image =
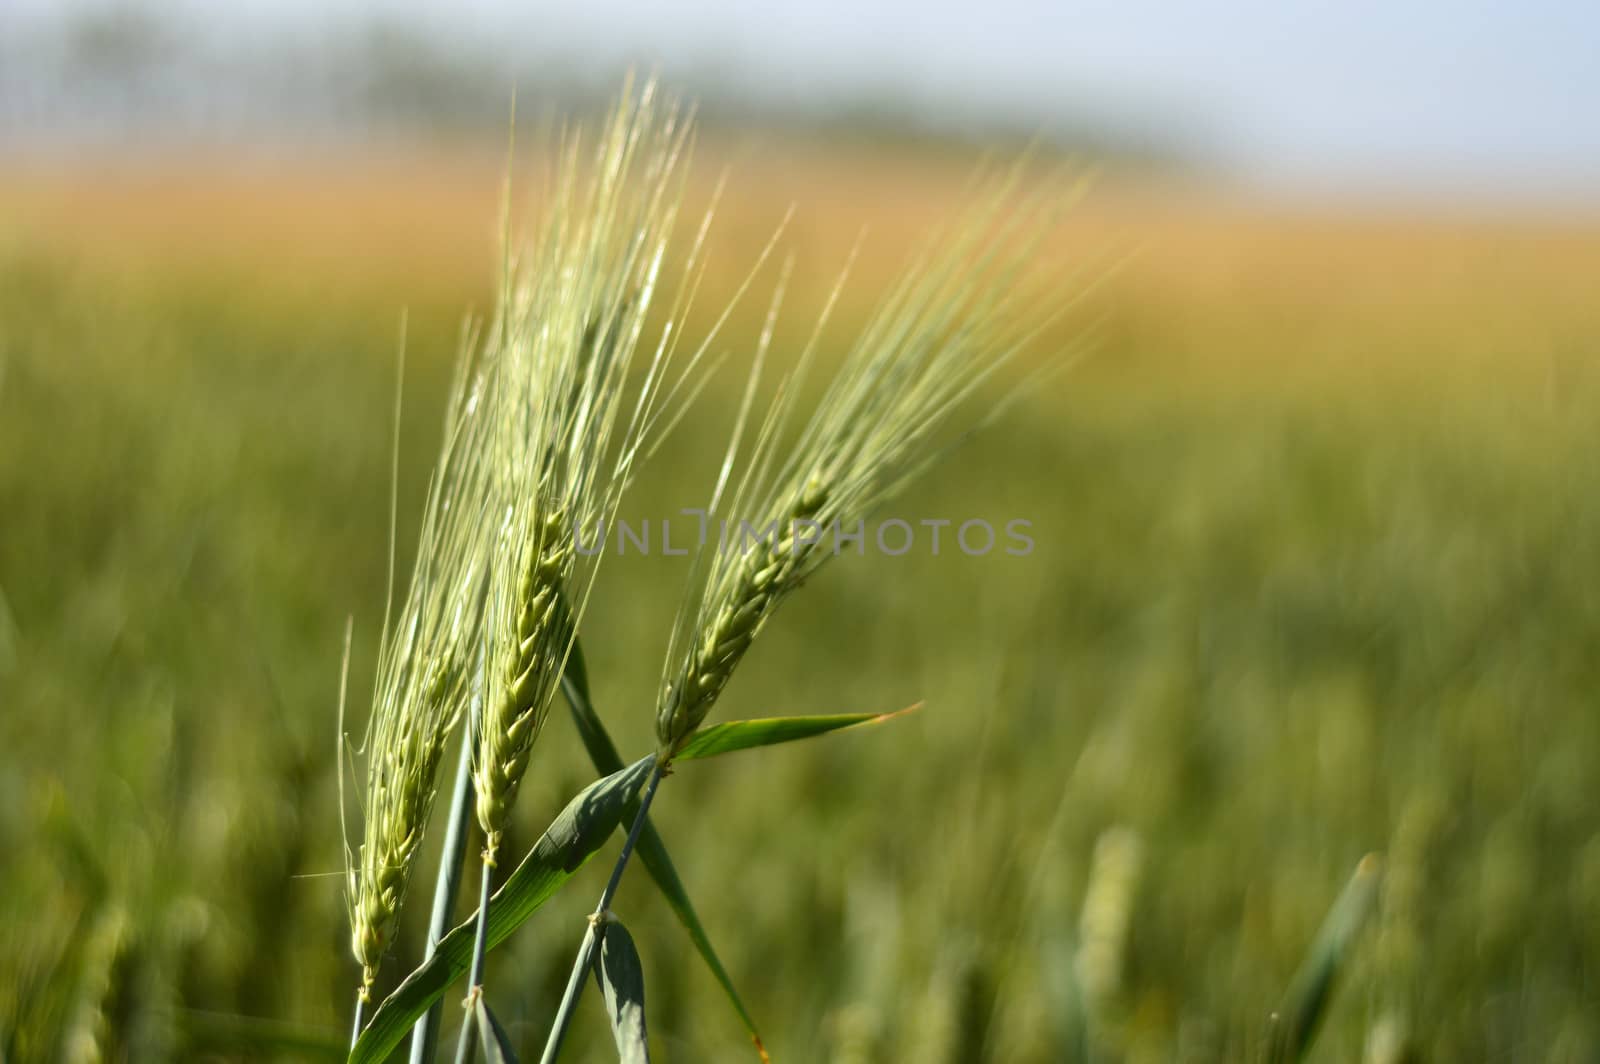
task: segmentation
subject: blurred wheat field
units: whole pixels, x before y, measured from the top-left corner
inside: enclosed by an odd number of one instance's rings
[[[1236,197],[1108,175],[1084,197],[1052,254],[1108,274],[1087,299],[1098,347],[893,505],[894,516],[1032,520],[1032,556],[881,555],[843,560],[797,597],[729,690],[723,716],[927,707],[893,726],[679,771],[656,817],[711,934],[779,1061],[1251,1060],[1318,925],[1362,854],[1381,850],[1388,866],[1375,916],[1350,959],[1312,1060],[1593,1060],[1600,1054],[1600,462],[1600,225],[1552,219],[1461,219],[1254,207]],[[496,153],[443,144],[433,151],[43,165],[0,172],[0,750],[0,1047],[6,1059],[295,1059],[320,1037],[337,1047],[353,982],[340,892],[334,710],[344,618],[356,620],[352,692],[368,690],[384,597],[394,352],[401,308],[410,310],[399,512],[401,561],[407,558],[462,313],[488,305],[504,162]],[[817,304],[865,226],[864,248],[841,307],[840,337],[920,234],[959,205],[970,162],[954,157],[708,144],[690,202],[728,168],[707,288],[730,292],[791,202],[796,306]],[[669,557],[609,559],[583,632],[597,699],[625,751],[649,749],[656,677],[687,566]],[[646,880],[634,876],[620,897],[646,961],[657,1049],[664,1060],[746,1059],[744,1036]],[[522,988],[511,1034],[540,1041],[597,868],[491,959],[497,984]],[[739,384],[720,380],[640,479],[629,512],[667,515],[704,497]],[[534,762],[509,848],[521,850],[592,771],[559,715]],[[722,346],[742,364],[764,308],[751,300]],[[609,1036],[586,1010],[572,1045],[577,1060]],[[409,906],[399,955],[417,955],[425,905]],[[803,309],[777,339],[779,357],[804,341]]]

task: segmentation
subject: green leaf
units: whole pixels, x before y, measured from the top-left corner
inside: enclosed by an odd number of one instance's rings
[[[883,722],[919,708],[920,704],[902,710],[879,714],[840,714],[769,718],[728,722],[701,729],[688,738],[674,756],[678,760],[706,758],[747,749],[784,743],[804,739],[838,730]]]
[[[518,1058],[508,1036],[490,1009],[483,994],[479,993],[475,998],[474,1011],[478,1027],[479,1040],[484,1049],[485,1057],[489,1064],[519,1064]]]
[[[581,739],[596,769],[605,773],[613,772],[622,766],[621,756],[593,705],[588,683],[586,667],[579,641],[575,637],[567,659],[562,682],[562,689]]]
[[[670,857],[664,842],[648,817],[635,844],[635,851],[743,1024],[762,1061],[769,1060],[757,1027],[734,986],[730,976],[713,947]],[[569,656],[563,682],[563,691],[581,739],[597,771],[604,773],[614,772],[623,765],[620,756],[593,704],[589,691],[586,669],[579,644],[575,641]],[[635,801],[624,815],[624,822],[630,823],[638,807]]]
[[[593,783],[571,801],[491,899],[486,935],[489,949],[509,936],[570,879],[571,875],[593,855],[622,821],[623,815],[652,769],[655,755],[648,755],[630,766]],[[380,1064],[405,1036],[417,1020],[469,966],[472,957],[476,912],[440,940],[433,956],[412,972],[380,1006],[347,1058],[351,1064]]]
[[[1274,1064],[1300,1060],[1311,1047],[1343,961],[1375,905],[1382,874],[1382,860],[1375,854],[1369,854],[1360,861],[1355,872],[1327,916],[1288,992],[1284,1008],[1273,1016],[1268,1034],[1268,1060]]]
[[[644,980],[641,962],[634,942],[624,926],[613,915],[605,914],[599,952],[595,960],[595,975],[603,994],[621,1064],[650,1064],[644,1008]]]

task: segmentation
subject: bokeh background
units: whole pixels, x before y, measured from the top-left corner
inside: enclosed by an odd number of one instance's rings
[[[0,1060],[336,1059],[355,982],[342,901],[335,709],[344,622],[354,617],[354,730],[364,711],[384,602],[395,348],[408,319],[398,543],[408,556],[462,319],[491,301],[515,86],[517,214],[536,209],[538,166],[554,129],[600,111],[630,66],[701,102],[692,205],[726,174],[708,285],[729,295],[788,208],[796,277],[774,357],[791,357],[852,244],[866,236],[831,335],[842,345],[922,235],[960,210],[976,161],[1022,148],[1096,177],[1048,251],[1095,286],[1035,359],[1087,335],[1094,354],[1029,397],[895,504],[897,516],[1032,520],[1033,555],[852,557],[833,565],[782,610],[724,698],[723,716],[926,707],[885,727],[682,769],[665,787],[656,820],[777,1061],[1253,1060],[1320,923],[1362,854],[1386,855],[1377,909],[1345,962],[1313,1060],[1592,1061],[1600,1057],[1600,258],[1600,12],[1589,4],[939,3],[419,4],[5,2],[0,27]],[[659,557],[609,561],[583,632],[597,699],[625,751],[649,749],[654,689],[687,567]],[[618,901],[645,954],[655,1048],[663,1061],[753,1059],[740,1026],[637,869]],[[490,963],[502,1015],[535,1052],[604,869],[594,866]],[[668,514],[703,497],[740,383],[722,378],[640,480],[631,509]],[[536,757],[510,848],[524,847],[592,772],[559,710]],[[753,350],[761,301],[739,308],[722,344],[736,368]],[[571,1058],[606,1059],[608,1034],[590,1001]],[[425,905],[414,899],[387,986],[418,956]]]

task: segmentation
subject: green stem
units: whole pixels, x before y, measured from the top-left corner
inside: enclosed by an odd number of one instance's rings
[[[441,854],[424,960],[431,959],[441,938],[449,931],[451,918],[459,891],[472,812],[471,762],[474,727],[468,726],[464,730],[443,850]],[[437,1046],[439,1027],[442,1022],[444,1004],[442,998],[432,1006],[413,1030],[409,1060],[411,1064],[426,1064],[433,1059]],[[475,702],[468,719],[475,720],[477,713]]]
[[[472,1010],[476,998],[482,994],[485,966],[487,919],[493,864],[486,850],[480,878],[480,899],[477,918],[472,961],[470,969],[468,997],[464,1000],[466,1008],[458,1045],[456,1064],[468,1064],[474,1054],[476,1026]]]
[[[364,986],[357,990],[351,1036],[351,1048],[353,1049],[357,1042],[364,1026],[364,1007],[367,1002],[368,995],[366,990]]]
[[[628,834],[593,916],[588,925],[541,1059],[541,1064],[554,1064],[573,1019],[577,1003],[592,968],[595,950],[599,942],[598,925],[611,905],[638,838],[646,822],[648,812],[667,764],[665,755],[658,754]]]

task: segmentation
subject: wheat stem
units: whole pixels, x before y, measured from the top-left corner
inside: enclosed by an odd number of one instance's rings
[[[597,930],[609,909],[644,825],[660,781],[669,763],[665,754],[658,754],[642,795],[628,834],[595,911],[591,916],[541,1058],[541,1064],[554,1064],[575,1014],[576,1006],[594,963],[594,954],[599,942]]]
[[[488,913],[493,867],[492,862],[486,859],[482,866],[482,873],[480,881],[480,897],[472,963],[470,987],[472,991],[481,993],[484,978]]]
[[[369,999],[369,995],[366,985],[364,984],[357,989],[351,1035],[351,1047],[354,1048],[364,1027],[364,1016],[365,1006]]]
[[[457,1051],[456,1064],[468,1064],[474,1054],[475,1038],[475,1025],[473,1021],[473,1008],[478,997],[482,996],[485,967],[487,918],[493,867],[492,859],[486,850],[481,870],[479,905],[477,915],[473,955],[470,969],[468,994],[464,1002],[464,1017]]]
[[[469,725],[463,738],[439,868],[424,960],[431,959],[439,941],[450,929],[450,920],[459,891],[472,810],[471,759],[474,738],[470,722],[476,719],[477,709],[475,704],[469,716]],[[426,1064],[433,1059],[437,1046],[439,1025],[442,1021],[443,1003],[440,999],[419,1021],[413,1031],[409,1060],[411,1064]],[[480,678],[476,699],[482,699],[481,657]]]

